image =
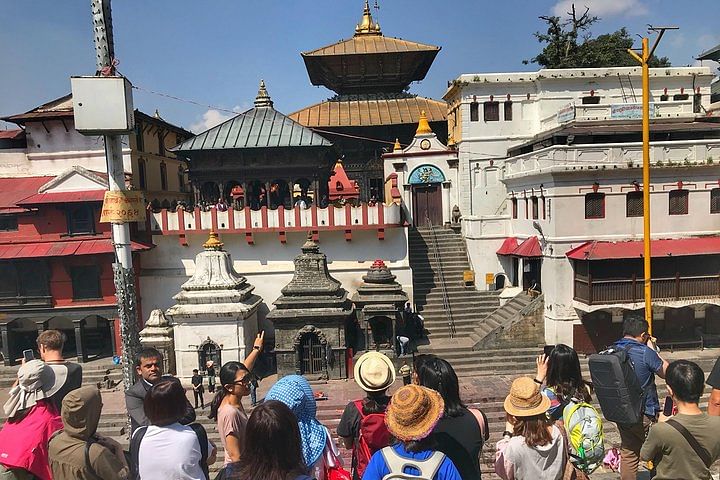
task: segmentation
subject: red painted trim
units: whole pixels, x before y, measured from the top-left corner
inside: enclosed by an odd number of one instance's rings
[[[278,216],[279,228],[283,229],[284,228],[286,227],[285,220],[285,210],[283,205],[280,205],[277,210],[278,210]]]
[[[316,228],[315,230],[312,230],[311,233],[313,241],[320,243],[319,242],[319,232]]]
[[[367,203],[362,203],[361,207],[362,215],[362,224],[364,225],[368,225],[369,223],[368,207]]]
[[[352,230],[348,229],[346,229],[344,234],[345,238],[345,240],[349,242],[350,241],[352,240]]]
[[[246,206],[244,210],[245,210],[245,229],[248,231],[253,229],[252,224],[251,211],[249,206]]]
[[[235,230],[234,209],[231,206],[229,209],[228,207],[228,229],[232,231],[233,230]]]
[[[384,206],[382,203],[378,203],[377,205],[376,203],[378,214],[378,223],[379,225],[383,225],[385,224],[384,215]]]
[[[385,229],[383,228],[378,228],[377,230],[377,234],[378,240],[384,240],[385,238]]]
[[[280,231],[279,234],[280,243],[285,244],[287,243],[287,239],[286,234],[284,231]]]
[[[351,208],[349,204],[344,205],[345,213],[345,221],[346,227],[348,227],[352,226],[352,221]]]
[[[316,229],[317,227],[318,229],[318,217],[317,206],[313,205],[311,208],[312,223],[312,227]]]
[[[167,231],[168,229],[168,212],[166,209],[162,209],[164,210],[161,210],[161,231]]]
[[[214,206],[211,210],[211,225],[212,231],[218,232],[218,211]]]
[[[188,246],[185,233],[186,229],[185,226],[184,213],[184,209],[180,208],[177,209],[179,228],[180,229],[179,242],[181,246]]]
[[[328,225],[332,227],[333,226],[335,225],[335,209],[334,205],[330,204],[328,207]]]
[[[296,228],[300,228],[301,226],[301,214],[300,209],[301,208],[298,207],[294,208],[295,223],[294,227]]]
[[[201,211],[199,207],[195,207],[194,213],[195,225],[195,230],[202,230],[202,226]]]
[[[265,229],[269,228],[268,221],[268,216],[267,207],[262,205],[261,210],[261,223],[260,227],[264,229]]]
[[[245,234],[248,245],[254,245],[253,233],[249,231],[246,231]]]

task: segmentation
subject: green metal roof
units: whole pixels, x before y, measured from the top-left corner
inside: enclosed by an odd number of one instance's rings
[[[720,44],[700,54],[697,58],[697,60],[711,60],[716,61],[720,60]]]
[[[291,147],[329,147],[333,144],[327,139],[280,113],[273,108],[273,103],[265,88],[264,82],[261,81],[259,93],[255,101],[255,108],[249,110],[181,143],[171,150],[181,152],[220,149],[237,149]]]

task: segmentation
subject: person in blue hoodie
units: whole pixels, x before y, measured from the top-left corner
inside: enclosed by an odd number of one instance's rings
[[[405,474],[435,480],[462,480],[457,469],[450,459],[438,451],[434,438],[431,434],[435,426],[444,413],[444,401],[438,392],[418,385],[406,385],[399,389],[392,397],[386,412],[386,423],[389,431],[398,442],[373,454],[362,478],[364,480],[381,480],[388,474]]]

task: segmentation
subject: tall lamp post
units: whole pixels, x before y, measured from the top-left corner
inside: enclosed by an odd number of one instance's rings
[[[647,37],[642,38],[642,46],[638,53],[633,49],[628,49],[628,53],[639,62],[642,68],[642,144],[643,166],[643,212],[644,226],[643,230],[644,248],[644,290],[645,318],[649,326],[649,333],[652,334],[652,306],[651,283],[651,232],[650,209],[650,173],[649,136],[649,98],[650,94],[649,83],[649,60],[653,55],[666,30],[677,30],[679,27],[654,27],[649,24],[649,31],[659,33],[652,47],[648,49],[649,41]]]

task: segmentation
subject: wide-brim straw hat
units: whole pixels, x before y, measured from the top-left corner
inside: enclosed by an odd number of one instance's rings
[[[439,393],[431,389],[416,385],[407,385],[400,388],[392,397],[386,412],[385,422],[391,434],[399,440],[406,441],[421,440],[431,434],[437,423],[444,413],[444,401]]]
[[[507,413],[516,417],[530,417],[543,414],[547,411],[551,404],[550,399],[540,391],[539,385],[532,379],[528,377],[521,377],[514,380],[510,389],[510,393],[506,398],[504,402],[504,408]]]
[[[385,355],[379,352],[370,351],[358,358],[354,366],[354,377],[355,381],[360,388],[367,392],[375,392],[382,391],[388,388],[395,382],[396,374],[394,366],[391,360]]]

